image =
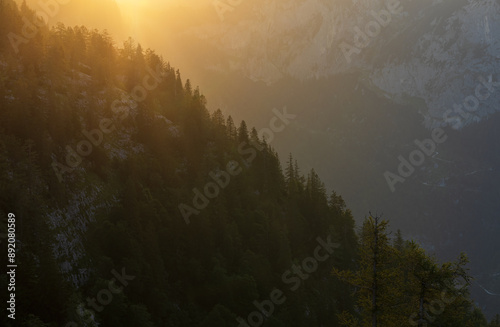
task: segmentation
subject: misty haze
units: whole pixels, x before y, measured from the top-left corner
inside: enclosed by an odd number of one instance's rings
[[[0,0],[0,241],[4,265],[0,277],[4,307],[0,326],[47,327],[161,327],[369,327],[431,326],[500,327],[500,147],[500,38],[500,2],[491,0]]]

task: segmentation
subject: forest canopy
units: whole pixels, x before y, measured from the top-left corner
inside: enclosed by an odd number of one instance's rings
[[[462,255],[454,262],[440,264],[417,244],[390,233],[387,221],[371,215],[358,230],[342,196],[329,192],[314,169],[304,174],[291,154],[282,165],[271,144],[243,121],[238,124],[219,110],[208,112],[204,95],[163,58],[131,39],[118,46],[109,34],[81,26],[47,26],[24,4],[19,7],[11,0],[0,0],[0,212],[3,217],[14,211],[18,219],[18,299],[16,324],[2,315],[2,326],[239,326],[406,326],[500,326],[498,318],[489,324],[468,296],[467,256]],[[209,183],[220,185],[216,196],[210,197],[209,204],[198,207],[192,201]],[[457,278],[465,282],[457,288]]]

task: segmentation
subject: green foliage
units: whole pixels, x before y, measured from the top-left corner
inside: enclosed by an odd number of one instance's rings
[[[343,326],[429,326],[487,326],[481,311],[474,307],[469,298],[468,288],[471,278],[465,268],[468,262],[467,257],[463,254],[454,262],[449,262],[439,265],[434,257],[429,257],[416,243],[403,240],[402,234],[399,230],[391,245],[388,229],[388,222],[371,216],[364,221],[361,236],[359,268],[352,270],[343,270],[333,269],[333,275],[352,286],[357,300],[358,314],[354,315],[349,312],[343,312],[339,317]]]
[[[289,296],[290,300],[278,308],[265,326],[291,326],[337,324],[337,313],[354,305],[345,287],[327,277],[333,265],[343,268],[351,268],[356,241],[353,218],[339,196],[336,203],[329,204],[324,186],[314,171],[303,177],[296,162],[291,162],[293,173],[284,177],[277,153],[243,121],[237,125],[230,116],[226,119],[220,110],[210,114],[200,90],[150,49],[145,50],[130,38],[118,48],[108,33],[60,24],[50,29],[46,26],[39,28],[36,37],[19,46],[19,53],[3,40],[0,49],[0,198],[2,215],[9,211],[18,213],[23,244],[19,259],[23,266],[19,298],[28,299],[22,309],[21,324],[61,326],[70,321],[108,326],[234,326],[238,316],[245,317],[255,309],[253,302],[268,296],[272,288],[283,287],[282,274],[298,260],[313,255],[317,237],[333,236],[343,246],[307,280],[309,286]],[[187,226],[177,206],[181,203],[192,205],[193,187],[203,191],[213,171],[226,170],[229,161],[237,161],[241,170],[199,214],[191,216],[191,224]],[[96,130],[105,118],[113,122],[113,128],[74,169],[67,168],[62,183],[52,169],[54,160],[67,166],[67,146],[75,150],[90,131]],[[22,35],[22,17],[33,20],[35,13],[25,6],[19,11],[11,0],[0,2],[0,36],[5,40],[10,32]],[[96,298],[111,282],[113,270],[120,271],[123,266],[135,279],[99,311],[89,306],[87,298]],[[132,101],[131,97],[152,71],[162,79],[139,101]],[[68,237],[71,229],[72,246],[64,256],[52,250],[62,236]],[[62,218],[54,214],[74,205],[76,197],[78,204],[69,215]],[[53,219],[66,219],[79,224],[77,229],[61,221],[55,227]],[[84,204],[90,190],[97,190],[97,195]],[[71,258],[79,248],[84,255],[77,259]],[[44,300],[50,292],[52,301]]]
[[[339,326],[339,319],[357,321],[352,287],[330,277],[331,270],[351,272],[341,275],[359,285],[356,294],[362,316],[376,312],[385,327],[402,320],[389,314],[398,299],[410,299],[413,311],[420,280],[429,281],[433,288],[426,288],[425,300],[437,293],[436,283],[452,278],[449,272],[464,274],[462,262],[438,267],[419,250],[399,241],[395,247],[390,246],[385,222],[367,221],[358,239],[352,214],[341,197],[334,192],[329,197],[319,175],[313,169],[304,177],[291,154],[283,171],[276,151],[243,122],[237,126],[230,115],[227,120],[220,110],[210,114],[206,107],[206,99],[190,80],[182,81],[181,74],[150,49],[145,50],[131,39],[117,47],[109,34],[84,27],[41,26],[35,37],[20,45],[18,54],[8,41],[7,33],[22,35],[23,18],[33,21],[36,14],[23,4],[19,10],[12,0],[2,0],[0,6],[0,216],[14,211],[18,217],[19,253],[19,274],[19,326],[62,326],[74,320],[80,325],[125,326],[235,326],[237,317],[247,317],[255,308],[253,302],[266,299],[273,288],[284,288],[282,276],[293,265],[314,254],[318,237],[330,237],[341,246],[304,281],[305,287],[286,294],[287,299],[263,325],[267,327],[297,326]],[[241,172],[230,176],[230,180],[204,208],[190,217],[191,223],[187,225],[179,209],[179,203],[193,206],[194,188],[203,193],[216,172],[226,171],[230,161],[237,162]],[[113,127],[80,163],[64,172],[62,183],[53,168],[54,161],[67,165],[68,146],[74,149],[92,131],[98,129],[103,121],[112,122]],[[110,286],[114,271],[121,271],[123,266],[134,278],[99,311],[88,306],[87,299],[97,297]],[[140,100],[133,100],[152,71],[156,82]],[[459,294],[457,310],[472,311],[465,294]],[[377,286],[377,307],[371,307],[368,298],[375,282]],[[375,250],[377,273],[374,277],[371,270]],[[405,268],[410,262],[420,269],[413,271]],[[482,324],[479,312],[469,316]],[[59,247],[61,239],[71,240],[63,248]],[[375,233],[379,238],[375,245],[372,237]],[[441,322],[449,316],[440,315]]]
[[[492,320],[488,326],[489,327],[500,327],[500,316],[498,313]]]

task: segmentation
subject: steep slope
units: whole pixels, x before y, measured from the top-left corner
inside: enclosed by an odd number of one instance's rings
[[[390,22],[371,35],[366,45],[356,45],[356,36],[362,41],[368,25],[377,20],[371,11],[389,10],[382,1],[288,1],[244,2],[223,12],[221,18],[214,7],[204,9],[213,13],[212,21],[195,21],[177,32],[189,53],[195,54],[206,48],[217,55],[200,58],[196,55],[189,57],[191,65],[209,72],[199,80],[205,85],[213,107],[230,108],[237,115],[258,126],[266,123],[261,118],[265,105],[284,106],[299,117],[290,128],[275,141],[283,156],[292,150],[307,168],[316,167],[329,187],[337,189],[343,194],[359,221],[371,210],[377,209],[397,219],[396,226],[413,232],[426,247],[446,259],[465,249],[470,254],[474,273],[482,284],[492,285],[489,292],[498,293],[499,283],[497,261],[490,258],[490,249],[499,247],[496,236],[500,230],[497,217],[498,151],[496,146],[498,117],[493,114],[498,110],[498,70],[500,13],[497,1],[400,1],[400,12],[391,16]],[[433,127],[444,127],[448,139],[408,178],[391,193],[383,173],[397,171],[400,156],[407,158],[416,147],[415,140],[429,139]],[[476,285],[475,298],[494,312],[500,301]],[[347,56],[341,47],[344,42],[358,48]],[[261,96],[245,96],[248,90]],[[364,32],[356,32],[356,26]]]
[[[9,43],[8,35],[23,35],[24,17],[34,22],[34,12],[22,5],[20,12],[12,1],[1,1],[0,6],[0,114],[0,216],[15,213],[17,221],[17,319],[14,323],[4,315],[1,319],[3,326],[227,326],[235,326],[239,319],[264,318],[256,306],[276,298],[276,290],[281,290],[272,317],[266,317],[265,326],[300,326],[338,323],[337,312],[354,307],[349,288],[330,278],[330,268],[353,269],[356,246],[353,217],[339,196],[327,197],[324,186],[314,171],[303,177],[296,164],[284,177],[277,154],[269,144],[243,122],[237,126],[219,111],[208,113],[204,96],[158,55],[130,42],[116,48],[109,35],[82,27],[69,28],[62,26],[49,30],[47,26],[39,26],[36,35],[16,48]],[[296,264],[307,267],[307,277]],[[8,276],[1,274],[2,285]],[[7,227],[2,217],[2,231]],[[315,261],[314,269],[306,265]]]

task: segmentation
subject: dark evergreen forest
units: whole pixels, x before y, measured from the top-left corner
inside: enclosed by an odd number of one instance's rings
[[[327,191],[316,171],[302,172],[291,154],[282,164],[270,142],[259,136],[257,130],[218,111],[208,112],[204,94],[162,57],[131,39],[119,45],[105,32],[61,25],[48,28],[25,4],[18,8],[12,0],[0,0],[0,198],[1,234],[6,230],[8,213],[15,213],[17,220],[16,320],[9,319],[5,310],[1,317],[1,326],[51,327],[62,326],[190,326],[213,327],[263,326],[270,327],[309,326],[436,326],[499,327],[500,317],[489,323],[468,295],[467,255],[459,255],[456,261],[443,263],[426,254],[418,244],[404,238],[404,232],[392,233],[385,217],[368,214],[363,225],[356,227],[353,216],[340,195]],[[8,275],[1,274],[2,285],[8,285]],[[2,299],[6,299],[6,287],[2,286]]]

